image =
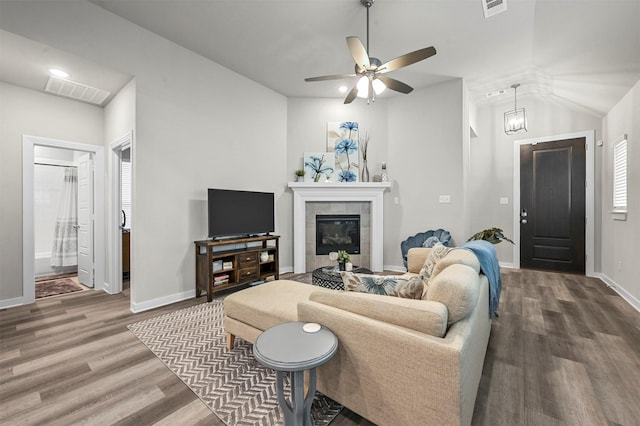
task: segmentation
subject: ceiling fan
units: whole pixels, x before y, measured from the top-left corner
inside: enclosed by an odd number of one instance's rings
[[[344,103],[349,104],[357,97],[366,98],[368,104],[375,101],[375,95],[381,93],[387,87],[392,90],[405,94],[409,93],[414,89],[402,82],[384,75],[389,72],[405,67],[428,58],[436,54],[436,50],[433,46],[417,50],[395,58],[383,64],[378,58],[369,56],[369,9],[373,4],[375,0],[360,0],[367,9],[367,45],[366,49],[358,37],[352,36],[346,37],[347,44],[349,51],[355,62],[355,73],[349,74],[342,74],[305,78],[306,82],[346,79],[358,76],[358,80],[346,97]]]

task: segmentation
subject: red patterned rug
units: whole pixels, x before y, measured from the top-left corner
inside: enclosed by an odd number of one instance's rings
[[[67,277],[54,279],[46,279],[48,280],[37,279],[35,285],[35,299],[51,296],[75,292],[82,291],[86,288]]]

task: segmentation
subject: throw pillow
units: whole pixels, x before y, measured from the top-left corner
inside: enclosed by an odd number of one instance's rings
[[[342,279],[346,290],[351,291],[381,295],[395,296],[404,298],[417,299],[421,299],[424,289],[423,281],[421,276],[415,276],[408,278],[401,278],[397,276],[389,275],[382,275],[360,274],[349,272],[341,272]]]
[[[424,279],[427,283],[434,276],[433,274],[435,266],[439,260],[443,259],[453,248],[446,247],[440,243],[437,243],[432,249],[430,253],[427,257],[423,266],[419,273]]]
[[[440,240],[435,236],[430,236],[432,237],[428,237],[423,244],[423,247],[427,247],[430,248],[437,244],[438,243],[440,243]]]

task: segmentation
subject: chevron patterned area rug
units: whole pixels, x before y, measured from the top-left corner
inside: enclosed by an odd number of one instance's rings
[[[235,348],[229,352],[226,348],[223,321],[223,299],[215,299],[210,303],[204,303],[129,325],[129,330],[143,343],[176,375],[227,425],[282,425],[283,419],[278,405],[274,371],[260,365],[254,358],[251,344],[237,338]],[[342,406],[318,392],[311,407],[315,425],[327,425],[340,413]]]

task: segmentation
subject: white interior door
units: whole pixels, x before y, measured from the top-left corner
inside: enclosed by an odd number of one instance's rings
[[[93,179],[92,154],[88,153],[81,156],[78,161],[78,279],[80,283],[88,287],[94,288],[94,278],[93,274],[94,268],[93,237],[94,233]]]

